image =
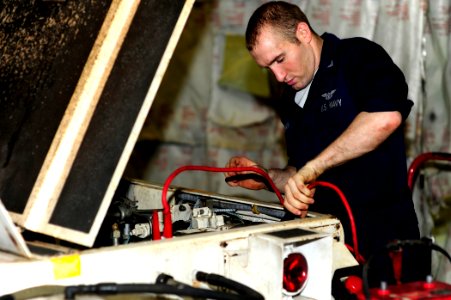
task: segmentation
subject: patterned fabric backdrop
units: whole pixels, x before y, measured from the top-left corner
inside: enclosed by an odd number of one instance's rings
[[[286,164],[282,126],[265,99],[265,75],[255,71],[250,58],[244,48],[243,35],[247,21],[254,9],[266,1],[260,0],[197,0],[163,81],[125,174],[161,185],[173,170],[184,165],[223,166],[232,155],[245,155],[268,167],[282,167]],[[409,162],[423,152],[451,152],[450,136],[451,92],[451,65],[449,58],[451,51],[450,30],[451,0],[290,0],[304,9],[317,33],[330,32],[342,37],[363,36],[381,44],[405,73],[409,88],[409,96],[415,103],[406,128]],[[422,184],[415,183],[414,198],[423,236],[431,236],[450,252],[451,246],[451,208],[451,173],[448,166],[426,166],[421,170]],[[257,192],[228,188],[221,173],[181,173],[172,183],[176,185],[229,195],[237,195],[271,201],[278,201],[273,194],[262,191]],[[441,257],[434,257],[434,275],[451,282],[450,264],[440,264]]]

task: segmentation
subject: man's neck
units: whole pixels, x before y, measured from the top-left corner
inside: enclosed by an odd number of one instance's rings
[[[324,42],[322,38],[321,37],[317,35],[313,35],[312,45],[314,53],[315,59],[315,72],[318,70],[320,63],[321,54],[323,43]]]

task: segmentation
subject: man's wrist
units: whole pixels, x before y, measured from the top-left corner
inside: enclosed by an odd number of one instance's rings
[[[325,167],[320,161],[316,160],[310,160],[312,161],[308,161],[304,167],[312,169],[316,176],[317,177],[318,177],[325,171]]]

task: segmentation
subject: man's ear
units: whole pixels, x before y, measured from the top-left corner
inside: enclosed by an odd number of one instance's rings
[[[303,22],[299,22],[297,26],[296,33],[296,35],[299,41],[307,43],[311,43],[310,42],[312,38],[312,34],[310,29],[307,23]]]

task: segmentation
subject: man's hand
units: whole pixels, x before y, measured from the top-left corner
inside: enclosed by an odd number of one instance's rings
[[[308,185],[316,180],[320,174],[320,172],[312,166],[308,164],[302,168],[293,176],[289,178],[285,187],[285,200],[284,204],[285,208],[294,214],[302,217],[306,217],[309,206],[315,202],[313,198],[315,190],[313,189],[309,189]]]
[[[246,171],[241,172],[225,172],[226,180],[227,184],[233,187],[237,186],[253,190],[258,190],[266,188],[265,179],[257,173]],[[230,168],[239,167],[258,167],[262,169],[264,168],[258,166],[255,162],[251,160],[246,157],[238,156],[240,157],[232,157],[226,165],[226,167],[232,167]]]

